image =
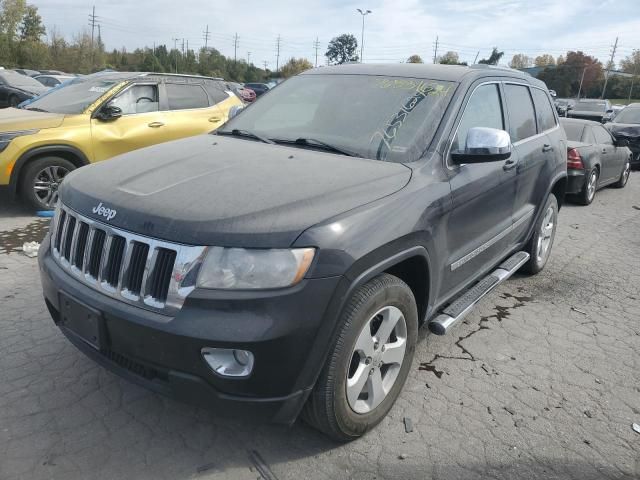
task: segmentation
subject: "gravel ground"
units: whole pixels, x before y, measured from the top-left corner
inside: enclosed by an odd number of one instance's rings
[[[389,416],[369,435],[348,445],[334,444],[300,422],[291,428],[254,423],[169,400],[119,379],[80,354],[53,325],[42,300],[36,261],[16,251],[23,241],[40,239],[49,221],[35,219],[0,197],[0,479],[309,479],[471,479],[615,479],[640,478],[640,435],[630,425],[640,422],[640,173],[634,173],[625,190],[604,189],[590,207],[567,206],[560,212],[560,223],[550,263],[537,277],[516,276],[485,298],[467,320],[446,337],[434,337],[423,331],[406,388]]]

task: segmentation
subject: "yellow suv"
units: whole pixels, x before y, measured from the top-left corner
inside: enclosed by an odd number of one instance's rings
[[[0,189],[8,189],[12,198],[17,195],[36,209],[51,209],[57,200],[57,187],[66,174],[78,167],[107,159],[122,153],[167,141],[208,132],[225,123],[230,113],[242,106],[241,100],[228,88],[222,79],[195,76],[149,73],[102,72],[75,79],[60,88],[53,89],[18,109],[12,108],[0,110]]]

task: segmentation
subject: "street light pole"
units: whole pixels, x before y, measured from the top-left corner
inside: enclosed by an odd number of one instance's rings
[[[360,63],[363,63],[363,54],[364,38],[364,34],[365,16],[373,12],[370,10],[363,11],[362,9],[358,8],[357,11],[361,14],[362,18],[362,23],[361,42],[361,46]]]
[[[584,78],[586,70],[587,70],[588,66],[583,69],[583,70],[579,87],[579,90],[577,96],[577,100],[579,100]]]

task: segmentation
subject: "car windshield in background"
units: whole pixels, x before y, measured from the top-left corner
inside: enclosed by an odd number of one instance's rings
[[[0,75],[4,82],[13,87],[29,89],[29,88],[36,87],[40,89],[42,88],[42,84],[36,80],[32,78],[15,72],[7,71],[2,71]]]
[[[107,92],[122,81],[121,79],[88,79],[78,78],[65,85],[61,88],[51,91],[47,94],[33,101],[25,108],[29,110],[37,110],[56,113],[67,114],[78,114],[84,112],[90,105]]]
[[[640,108],[631,108],[627,107],[619,112],[615,118],[615,122],[617,123],[636,124],[640,124]]]
[[[563,126],[569,141],[581,142],[584,128],[584,125],[575,123],[562,122],[562,126]]]
[[[574,110],[578,111],[601,112],[605,112],[606,108],[606,103],[602,102],[577,102],[574,107]]]
[[[332,75],[312,74],[291,78],[223,126],[222,132],[245,131],[273,141],[285,143],[299,141],[297,145],[307,148],[318,148],[321,142],[359,157],[396,162],[411,162],[419,159],[429,144],[454,91],[456,83],[414,78],[351,75]]]

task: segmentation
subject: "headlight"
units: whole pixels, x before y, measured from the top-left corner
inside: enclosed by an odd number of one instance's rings
[[[201,288],[218,289],[262,289],[281,288],[294,285],[300,281],[308,271],[316,250],[312,248],[290,249],[269,249],[265,250],[234,248],[210,247],[200,268],[197,280],[197,286]]]
[[[0,132],[0,152],[7,148],[10,142],[15,138],[20,136],[34,134],[40,130],[35,129],[33,130],[28,130],[9,132]]]

